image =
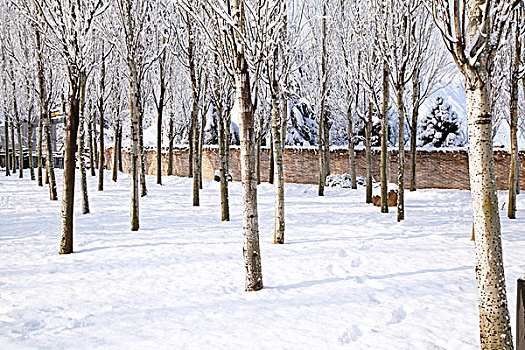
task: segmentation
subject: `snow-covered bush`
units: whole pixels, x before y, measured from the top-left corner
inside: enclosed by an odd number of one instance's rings
[[[317,144],[318,130],[318,123],[314,120],[314,116],[312,116],[312,110],[306,101],[302,100],[293,100],[292,105],[291,112],[288,120],[287,129],[286,145],[293,146],[312,146]]]
[[[326,186],[329,187],[350,188],[351,186],[351,176],[348,174],[333,174],[326,177]]]
[[[461,125],[457,113],[454,112],[449,104],[446,104],[442,97],[438,97],[435,105],[431,110],[429,114],[423,117],[420,124],[419,146],[446,147],[463,146],[465,143],[465,139],[461,132]]]

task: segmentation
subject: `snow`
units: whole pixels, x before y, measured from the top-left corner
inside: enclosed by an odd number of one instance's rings
[[[91,215],[80,214],[80,197],[77,192],[75,220],[75,255],[58,256],[60,202],[49,202],[47,188],[39,188],[27,178],[0,176],[0,255],[2,259],[0,274],[0,349],[52,348],[57,349],[142,349],[146,348],[171,349],[296,349],[391,349],[393,343],[397,349],[479,349],[477,305],[473,244],[470,240],[471,230],[470,192],[454,190],[428,190],[406,193],[406,222],[396,223],[396,213],[380,214],[378,208],[364,204],[364,189],[326,188],[326,197],[317,197],[317,186],[286,184],[286,245],[273,245],[273,186],[263,183],[259,188],[259,208],[264,288],[261,292],[244,293],[244,269],[242,255],[241,191],[239,182],[230,184],[232,222],[220,223],[219,183],[205,180],[199,209],[191,206],[191,179],[163,177],[164,186],[155,185],[155,176],[148,177],[149,195],[141,200],[141,231],[129,232],[129,176],[121,173],[117,184],[110,181],[110,174],[106,173],[105,192],[96,192],[96,179],[89,177]],[[523,226],[525,222],[525,197],[518,196],[518,220],[508,220],[501,210],[505,266],[510,312],[515,313],[516,281],[525,271]],[[507,194],[500,191],[500,208]],[[62,176],[57,172],[60,192]]]

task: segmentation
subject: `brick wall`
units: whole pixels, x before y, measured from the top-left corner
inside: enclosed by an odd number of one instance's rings
[[[417,155],[417,188],[469,189],[468,160],[468,153],[462,150],[452,151],[430,151],[418,150]],[[319,163],[316,150],[312,148],[287,148],[285,152],[285,181],[295,183],[314,184],[318,182]],[[498,189],[508,189],[510,154],[499,150],[494,152],[496,171],[496,180]],[[212,180],[215,172],[219,167],[218,149],[212,147],[203,149],[203,178]],[[347,150],[340,149],[331,151],[330,161],[332,174],[349,173],[349,163]],[[188,176],[188,148],[175,148],[173,159],[173,171],[175,176]],[[231,148],[230,171],[234,181],[240,181],[240,148]],[[393,183],[397,182],[397,151],[391,150],[388,155],[388,169],[389,181]],[[356,166],[357,176],[364,176],[366,172],[365,150],[357,150],[356,155]],[[156,151],[148,150],[145,155],[146,161],[146,172],[151,175],[156,174]],[[266,182],[268,178],[269,149],[263,148],[261,152],[261,179]],[[378,181],[380,180],[380,149],[373,149],[372,158],[373,177]],[[406,152],[406,187],[410,185],[410,154]],[[519,154],[520,174],[525,174],[525,151]],[[123,163],[124,171],[129,171],[129,154],[123,151]],[[166,151],[163,155],[162,170],[163,174],[167,174],[168,155]],[[107,153],[106,162],[108,170],[112,168],[112,158],[113,150],[109,149]],[[525,189],[525,176],[520,176],[520,188]]]

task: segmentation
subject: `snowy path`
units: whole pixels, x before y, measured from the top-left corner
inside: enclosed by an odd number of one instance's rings
[[[470,192],[446,190],[407,193],[407,221],[401,224],[395,223],[395,213],[380,214],[377,208],[363,204],[364,190],[327,189],[326,198],[316,197],[316,186],[287,184],[286,200],[287,245],[273,246],[273,188],[267,184],[260,185],[259,199],[264,289],[256,293],[244,293],[240,209],[240,183],[231,185],[232,223],[220,223],[218,183],[204,182],[200,208],[191,207],[191,182],[187,179],[164,177],[165,185],[159,188],[149,176],[149,196],[141,200],[141,230],[135,234],[129,231],[129,179],[122,173],[117,184],[106,178],[105,193],[96,192],[96,179],[89,178],[92,214],[83,216],[80,212],[80,198],[77,194],[75,226],[75,255],[58,256],[60,202],[49,202],[47,188],[39,188],[27,179],[7,178],[2,174],[0,181],[0,349],[93,349],[339,349],[475,349],[479,347],[473,244],[471,240]],[[519,219],[511,222],[502,214],[505,264],[511,314],[515,312],[515,281],[525,270],[525,196],[519,196]],[[503,191],[500,195],[500,207],[507,196]]]

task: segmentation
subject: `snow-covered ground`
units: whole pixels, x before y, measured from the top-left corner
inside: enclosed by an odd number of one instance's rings
[[[96,192],[94,178],[89,178],[92,213],[84,216],[77,209],[75,221],[75,255],[58,256],[60,202],[49,202],[47,188],[39,188],[27,179],[7,178],[0,176],[0,349],[247,349],[477,349],[479,344],[473,244],[471,240],[470,196],[468,191],[430,190],[407,193],[407,221],[397,224],[394,213],[380,214],[378,208],[364,204],[364,190],[328,188],[324,198],[316,197],[316,186],[287,184],[286,245],[273,245],[273,188],[267,184],[260,185],[259,200],[264,289],[255,293],[245,293],[240,212],[240,183],[231,185],[232,222],[220,223],[218,184],[205,180],[201,208],[191,207],[191,184],[188,179],[164,177],[164,186],[155,186],[153,177],[149,177],[149,196],[141,200],[141,231],[129,232],[129,179],[122,173],[117,184],[106,179],[106,192]],[[505,266],[511,314],[515,314],[516,280],[525,270],[524,252],[525,196],[519,196],[519,219],[511,221],[502,216]],[[506,192],[501,192],[499,201],[502,207]],[[62,175],[57,171],[60,190]],[[80,195],[75,208],[80,209]]]

